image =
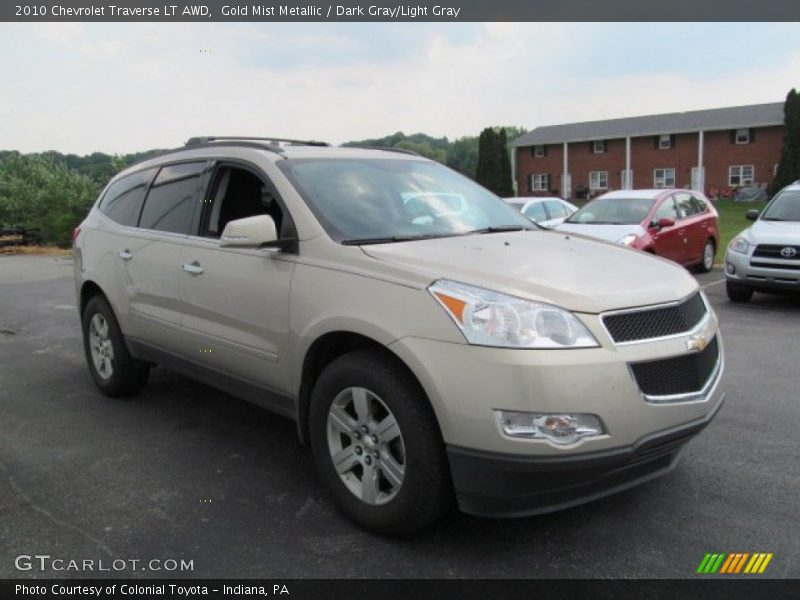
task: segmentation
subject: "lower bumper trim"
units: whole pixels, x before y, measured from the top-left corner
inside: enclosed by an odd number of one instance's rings
[[[458,503],[462,511],[473,515],[489,517],[518,517],[549,513],[592,501],[639,485],[669,472],[677,465],[683,445],[703,429],[713,418],[724,401],[724,393],[713,411],[701,419],[644,437],[631,446],[607,451],[568,456],[544,457],[497,454],[450,446],[447,450]]]

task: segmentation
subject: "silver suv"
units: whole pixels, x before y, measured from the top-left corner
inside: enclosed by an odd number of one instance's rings
[[[782,189],[767,205],[763,211],[753,210],[748,211],[746,217],[756,222],[732,240],[727,250],[725,258],[725,276],[728,296],[732,302],[748,302],[755,292],[800,291],[800,180]]]
[[[320,476],[343,512],[366,529],[387,534],[409,531],[429,524],[456,503],[463,511],[484,516],[530,515],[565,508],[645,482],[674,468],[683,444],[709,423],[724,399],[718,387],[724,364],[716,316],[692,276],[671,262],[613,244],[542,229],[470,179],[412,153],[260,139],[201,138],[125,170],[111,181],[75,235],[75,280],[89,369],[100,390],[111,397],[139,391],[155,365],[171,368],[296,420],[300,440],[310,445]]]

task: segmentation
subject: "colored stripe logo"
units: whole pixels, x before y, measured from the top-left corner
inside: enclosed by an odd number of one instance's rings
[[[773,556],[773,553],[706,553],[695,573],[702,574],[760,574],[764,573]]]

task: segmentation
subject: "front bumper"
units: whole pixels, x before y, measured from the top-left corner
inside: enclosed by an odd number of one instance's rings
[[[466,513],[488,517],[515,517],[535,515],[560,510],[591,501],[635,486],[669,472],[675,467],[684,444],[703,429],[713,418],[725,399],[722,393],[715,407],[704,417],[683,425],[643,437],[631,446],[611,450],[564,457],[538,457],[489,453],[453,446],[447,448],[452,476],[460,509]]]
[[[728,251],[725,257],[725,280],[738,286],[751,288],[755,290],[764,291],[782,290],[789,291],[800,291],[800,271],[796,268],[800,265],[798,261],[787,261],[764,258],[754,258],[750,254],[746,255]]]

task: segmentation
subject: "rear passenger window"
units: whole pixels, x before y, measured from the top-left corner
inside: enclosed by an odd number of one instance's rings
[[[147,187],[155,173],[156,169],[149,169],[132,174],[120,179],[111,185],[104,196],[98,209],[116,223],[127,226],[136,226],[139,218]]]
[[[162,167],[151,187],[146,200],[140,221],[141,228],[185,234],[189,232],[198,192],[206,166],[206,162],[195,162],[171,165]]]

